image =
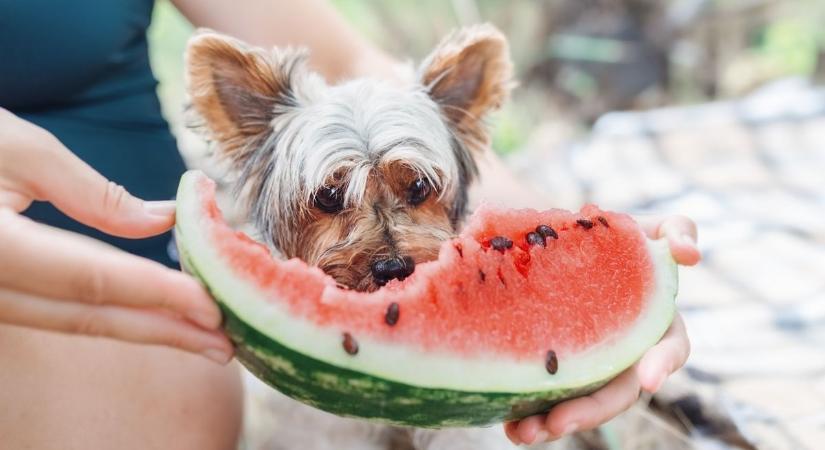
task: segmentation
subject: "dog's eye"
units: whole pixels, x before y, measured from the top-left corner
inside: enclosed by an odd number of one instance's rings
[[[416,206],[424,202],[430,194],[432,190],[431,186],[427,180],[419,178],[411,184],[408,190],[408,196],[407,200],[410,205]]]
[[[343,209],[343,190],[337,187],[329,187],[325,186],[316,193],[314,199],[315,206],[322,211],[326,213],[333,214],[339,212]]]

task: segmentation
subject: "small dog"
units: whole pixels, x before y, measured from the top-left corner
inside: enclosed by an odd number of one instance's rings
[[[307,68],[305,50],[279,49],[267,52],[211,32],[200,32],[190,43],[187,55],[188,86],[192,107],[215,146],[216,154],[233,168],[236,189],[262,239],[287,258],[296,257],[321,268],[343,286],[363,291],[373,291],[392,279],[403,278],[412,272],[416,263],[435,259],[441,242],[454,236],[466,212],[468,187],[477,177],[475,158],[490,142],[482,118],[509,97],[511,68],[506,40],[493,26],[477,26],[458,31],[443,41],[421,65],[417,82],[404,87],[373,79],[358,79],[331,86]]]
[[[414,271],[415,265],[436,258],[441,243],[456,234],[468,209],[468,188],[478,177],[476,159],[490,143],[483,117],[506,101],[511,87],[511,65],[506,38],[492,26],[482,25],[462,29],[445,38],[420,66],[414,82],[404,84],[364,78],[331,85],[307,67],[307,51],[291,48],[268,51],[250,47],[235,39],[208,31],[200,32],[190,41],[186,57],[188,91],[193,111],[215,148],[215,154],[228,164],[236,193],[262,240],[286,258],[296,257],[321,268],[342,286],[362,291],[374,291],[393,279],[403,279]],[[422,434],[408,439],[418,447],[434,448],[439,436]],[[488,448],[478,443],[478,431],[457,440],[471,442],[474,449]],[[335,420],[318,411],[314,420]],[[464,444],[456,442],[447,448],[463,448]]]

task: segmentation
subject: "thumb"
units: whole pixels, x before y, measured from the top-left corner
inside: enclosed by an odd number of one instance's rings
[[[56,146],[50,146],[54,151],[43,152],[40,156],[45,156],[44,160],[40,161],[37,179],[33,184],[35,193],[39,199],[49,201],[64,213],[82,223],[113,235],[130,238],[141,238],[159,234],[174,226],[175,201],[147,202],[133,196],[121,186],[108,180],[58,142]]]

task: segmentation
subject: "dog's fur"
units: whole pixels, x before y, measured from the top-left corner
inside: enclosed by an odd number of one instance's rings
[[[265,51],[211,31],[200,32],[190,41],[186,57],[188,88],[192,109],[213,145],[217,156],[228,164],[236,192],[262,240],[285,257],[297,257],[324,270],[342,286],[363,291],[376,290],[388,280],[376,276],[376,263],[389,260],[401,261],[410,272],[415,264],[436,258],[441,243],[456,233],[466,212],[469,186],[478,176],[475,158],[490,144],[483,117],[506,101],[511,85],[511,67],[506,40],[493,26],[485,25],[461,29],[443,40],[421,65],[415,82],[406,84],[370,79],[357,79],[330,86],[308,67],[306,51],[288,48]],[[437,440],[420,438],[419,447],[434,447],[424,443]]]
[[[462,29],[444,40],[421,65],[417,82],[404,87],[373,79],[358,79],[331,86],[307,67],[305,50],[277,49],[269,52],[247,46],[238,40],[204,31],[191,40],[187,53],[188,87],[194,113],[198,115],[219,156],[232,167],[237,191],[263,240],[286,257],[297,257],[324,270],[344,286],[360,290],[378,289],[370,269],[375,260],[405,256],[417,263],[435,258],[441,242],[454,235],[466,211],[468,186],[478,177],[474,158],[489,142],[482,118],[504,101],[509,93],[511,70],[506,41],[491,25]],[[343,210],[332,215],[316,207],[316,195],[331,187],[341,194]],[[420,178],[433,192],[421,203],[413,206],[408,200],[411,186]]]

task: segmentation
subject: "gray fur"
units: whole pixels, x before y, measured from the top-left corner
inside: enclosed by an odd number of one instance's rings
[[[370,173],[381,164],[400,161],[416,171],[434,186],[441,200],[453,205],[451,218],[456,225],[466,208],[467,186],[477,173],[473,158],[447,126],[439,108],[421,86],[401,88],[377,81],[361,79],[328,88],[319,78],[307,78],[299,82],[305,89],[294,94],[295,107],[282,108],[272,121],[272,132],[248,144],[257,146],[241,164],[238,188],[246,199],[251,218],[268,243],[277,247],[294,232],[288,224],[297,223],[304,205],[311,205],[315,193],[337,174],[342,175],[346,187],[345,206],[350,207],[361,203]]]

